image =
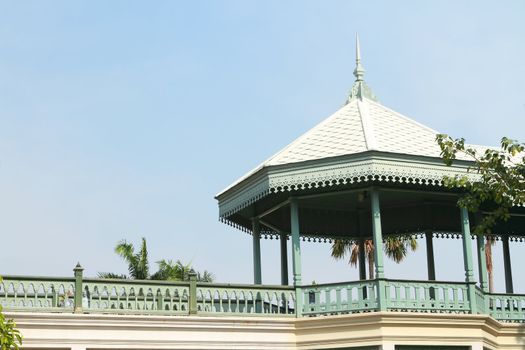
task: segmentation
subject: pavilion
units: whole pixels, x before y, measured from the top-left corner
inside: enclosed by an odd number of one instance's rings
[[[485,237],[470,234],[476,222],[489,212],[489,207],[472,214],[456,205],[464,190],[443,186],[443,176],[477,176],[468,170],[474,163],[462,156],[451,166],[444,165],[436,140],[437,132],[382,105],[366,83],[357,39],[355,81],[343,107],[217,195],[220,220],[252,235],[254,284],[204,283],[191,274],[189,281],[163,281],[86,278],[79,263],[70,277],[6,276],[0,283],[0,303],[7,317],[14,318],[24,338],[24,347],[30,349],[106,350],[113,349],[253,349],[454,350],[517,350],[525,347],[525,294],[514,294],[509,241],[523,241],[525,235],[525,208],[515,206],[508,221],[497,223],[488,239],[502,241],[505,272],[506,293],[492,293],[488,288],[485,255]],[[302,283],[301,241],[340,241],[360,245],[359,280],[333,283],[307,285]],[[398,280],[385,277],[383,249],[374,249],[374,276],[365,269],[364,245],[371,240],[376,248],[391,240],[403,241],[417,236],[426,238],[427,280]],[[458,238],[462,245],[465,277],[463,281],[436,281],[433,243],[436,238]],[[281,285],[262,285],[260,240],[265,237],[280,239]],[[288,281],[287,240],[291,240],[293,281]],[[473,238],[476,242],[479,275],[474,277]]]
[[[471,304],[458,307],[476,309],[476,288],[484,293],[488,292],[484,237],[471,235],[473,224],[483,216],[483,211],[473,214],[456,205],[462,191],[443,186],[443,176],[477,176],[468,171],[473,162],[461,154],[451,167],[445,166],[436,139],[437,132],[382,105],[364,80],[364,71],[357,37],[356,52],[355,82],[344,106],[217,195],[221,221],[252,234],[254,283],[261,284],[260,238],[269,236],[281,239],[281,283],[288,286],[287,238],[292,237],[293,286],[296,287],[298,307],[305,311],[301,288],[319,293],[320,287],[302,286],[301,271],[301,240],[345,240],[360,245],[359,269],[361,282],[366,279],[364,242],[371,239],[376,248],[390,237],[403,240],[413,236],[426,237],[428,281],[436,281],[433,241],[436,237],[453,237],[462,239],[466,288],[464,300]],[[513,293],[509,240],[521,240],[525,230],[524,208],[514,208],[511,219],[496,226],[490,239],[502,239],[503,246],[506,292]],[[374,249],[377,304],[378,310],[388,310],[388,300],[398,298],[400,285],[390,285],[385,279],[383,260],[383,249]],[[479,277],[476,287],[470,239],[477,239]],[[423,308],[447,308],[433,300]],[[326,305],[316,305],[315,310],[336,311]],[[427,297],[434,296],[435,285],[427,289]],[[399,304],[393,303],[392,308],[398,308]],[[482,152],[484,147],[474,146]]]

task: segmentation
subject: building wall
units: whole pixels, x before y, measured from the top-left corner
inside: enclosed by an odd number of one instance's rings
[[[320,349],[391,350],[463,350],[469,348],[476,350],[525,350],[525,325],[513,323],[501,323],[489,317],[474,315],[400,313],[390,312],[304,318],[268,317],[149,316],[48,313],[7,313],[8,317],[14,318],[24,337],[23,347],[29,349],[67,349],[76,350],[99,349],[301,349],[308,350]]]

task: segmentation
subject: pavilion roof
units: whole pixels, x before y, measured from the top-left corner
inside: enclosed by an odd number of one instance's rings
[[[402,177],[406,179],[413,179],[432,184],[440,183],[444,174],[466,173],[466,165],[460,165],[458,169],[445,168],[441,159],[439,146],[436,141],[437,131],[413,120],[381,104],[364,80],[364,69],[361,63],[359,44],[357,39],[356,56],[355,81],[345,105],[324,120],[219,193],[216,198],[232,197],[229,201],[220,200],[221,216],[226,215],[278,188],[310,188],[313,181],[345,181],[349,177],[377,174],[384,176]],[[303,170],[313,163],[320,164],[336,161],[353,157],[348,171],[343,175],[339,164],[332,167],[328,176],[324,169],[312,176],[312,170]],[[386,160],[375,160],[371,163],[358,163],[367,155],[391,155],[392,160],[388,165]],[[274,169],[282,173],[285,168],[295,173],[291,176],[277,175],[267,172]],[[398,163],[400,159],[409,157],[423,159],[420,161],[412,159],[412,165]],[[468,160],[463,155],[457,154],[459,160]],[[485,147],[468,145],[481,151]],[[428,159],[436,165],[428,166]],[[342,176],[336,177],[333,172],[338,172]],[[344,161],[347,166],[349,161]]]

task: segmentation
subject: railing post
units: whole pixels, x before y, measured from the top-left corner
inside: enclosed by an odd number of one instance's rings
[[[461,221],[462,227],[462,234],[463,250],[464,260],[465,276],[465,280],[467,284],[468,292],[468,296],[470,308],[470,312],[473,314],[477,313],[476,297],[475,290],[475,281],[473,273],[472,250],[471,243],[471,239],[470,224],[468,210],[465,208],[460,208]]]
[[[197,292],[196,288],[197,276],[196,272],[192,269],[189,274],[189,315],[193,315],[197,314]]]
[[[75,281],[74,304],[74,313],[82,313],[83,311],[83,307],[82,303],[83,299],[83,267],[79,264],[81,263],[77,263],[77,264],[73,270],[74,272]]]

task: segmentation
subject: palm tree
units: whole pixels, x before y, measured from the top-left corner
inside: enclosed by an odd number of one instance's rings
[[[350,243],[349,241],[335,240],[332,245],[331,250],[331,256],[337,260],[343,258],[348,253],[350,254],[349,263],[352,266],[356,267],[359,260],[360,246],[354,242]],[[369,279],[374,279],[374,246],[372,240],[365,240],[364,243],[365,253],[365,257],[368,262],[368,270]]]
[[[133,279],[145,279],[149,278],[149,264],[147,246],[145,238],[142,236],[140,249],[136,254],[135,249],[133,244],[124,240],[119,241],[115,249],[115,253],[122,257],[128,265],[129,277]],[[111,273],[103,272],[98,274],[98,278],[128,278],[128,276]]]
[[[168,260],[163,259],[157,262],[159,267],[158,271],[151,276],[151,279],[156,280],[186,281],[190,280],[190,274],[193,270],[190,263],[184,265],[179,259],[175,262]],[[205,269],[203,273],[199,272],[196,272],[196,278],[198,282],[213,282],[214,278],[213,274]]]
[[[151,279],[156,280],[164,280],[181,281],[189,279],[189,273],[191,270],[191,264],[183,264],[179,259],[175,262],[168,260],[163,259],[157,262],[158,266],[158,271],[151,276]]]
[[[388,237],[385,242],[384,247],[385,254],[394,261],[399,264],[406,257],[408,250],[415,251],[418,246],[417,241],[412,235],[408,238],[404,237]]]
[[[121,274],[109,272],[98,272],[97,275],[98,278],[113,279],[128,279],[128,276],[124,274]]]
[[[98,278],[126,279],[128,278],[135,279],[147,279],[160,280],[183,281],[188,281],[190,272],[192,270],[191,263],[184,264],[179,260],[175,261],[163,259],[157,262],[159,269],[151,276],[149,272],[149,264],[146,240],[142,237],[140,249],[136,254],[133,244],[121,239],[115,248],[115,252],[125,260],[128,265],[129,277],[127,275],[108,272],[98,272]],[[213,282],[214,277],[213,274],[205,270],[203,273],[197,272],[197,281],[202,282]]]
[[[405,258],[408,250],[416,251],[418,245],[416,239],[411,236],[410,238],[400,237],[388,237],[385,242],[384,247],[385,254],[397,263],[399,263]],[[343,259],[348,252],[350,255],[349,264],[355,267],[359,260],[360,245],[353,242],[351,244],[349,241],[335,240],[331,248],[331,256],[336,259]],[[369,279],[374,279],[374,245],[372,240],[365,240],[364,243],[366,260],[368,261]]]
[[[491,236],[487,236],[486,238],[485,247],[485,251],[486,263],[488,278],[489,289],[489,293],[494,293],[494,276],[493,265],[492,250],[492,246],[495,245],[495,239]]]

